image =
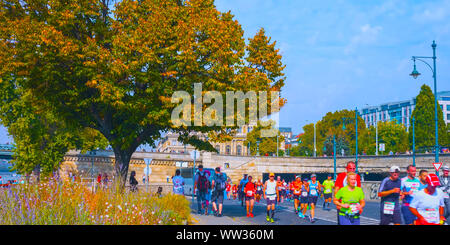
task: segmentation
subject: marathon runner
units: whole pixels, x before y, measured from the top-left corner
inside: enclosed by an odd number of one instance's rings
[[[324,181],[322,185],[323,186],[323,190],[324,200],[323,209],[326,209],[326,206],[328,206],[328,210],[330,210],[330,206],[332,199],[332,190],[334,186],[335,185],[331,175],[330,173],[327,177],[327,180]]]
[[[309,199],[310,211],[310,222],[313,223],[315,222],[315,208],[318,198],[320,194],[320,191],[322,187],[319,181],[317,181],[316,177],[316,173],[311,175],[311,179],[312,180],[308,181],[309,191],[308,195]]]
[[[226,184],[226,199],[231,200],[231,193],[232,195],[231,191],[231,187],[230,180],[228,180]]]
[[[427,181],[428,171],[426,170],[420,170],[419,175],[419,179],[420,183],[419,190],[420,191],[426,188],[428,184],[427,185]]]
[[[254,217],[253,212],[253,208],[255,199],[256,187],[254,183],[252,181],[252,176],[248,176],[248,181],[244,188],[246,203],[247,217]]]
[[[263,185],[260,179],[259,178],[256,184],[256,193],[255,198],[258,203],[259,203],[260,200],[263,194]]]
[[[238,187],[235,183],[232,187],[232,190],[233,200],[236,200],[237,196],[237,193]]]
[[[346,181],[347,185],[339,190],[335,195],[334,202],[337,208],[339,221],[338,224],[341,225],[360,225],[360,216],[363,211],[365,204],[363,191],[360,187],[356,186],[357,182],[357,175],[352,172],[347,174]]]
[[[300,207],[299,208],[300,201],[300,197],[301,193],[302,183],[300,175],[297,175],[295,181],[291,183],[293,188],[292,189],[293,191],[294,207],[295,214],[298,215]]]
[[[402,202],[401,211],[405,225],[411,225],[413,224],[416,217],[417,216],[413,215],[409,209],[410,204],[414,194],[415,194],[419,191],[420,185],[420,181],[419,179],[415,177],[416,173],[416,167],[412,165],[409,165],[406,170],[407,172],[407,176],[401,179],[401,188],[402,192],[401,194],[402,198]]]
[[[444,213],[444,194],[441,189],[437,188],[440,184],[438,176],[433,173],[429,173],[426,179],[427,183],[427,187],[415,194],[410,204],[410,210],[417,218],[414,223],[417,225],[435,225],[444,224],[445,220]]]
[[[306,219],[305,213],[306,213],[308,206],[309,200],[308,195],[309,191],[308,180],[305,176],[305,178],[303,178],[303,182],[301,187],[300,200],[300,211],[298,215],[301,219],[302,218]]]
[[[277,176],[277,190],[279,193],[279,197],[278,195],[277,202],[279,203],[283,203],[283,187],[282,183],[281,178],[280,176]]]
[[[448,219],[450,215],[450,200],[449,196],[450,192],[450,184],[449,167],[447,166],[443,166],[442,168],[443,174],[440,178],[441,190],[443,191],[444,195],[444,201],[445,207],[444,212],[444,216],[448,221]]]
[[[347,164],[346,168],[346,172],[341,173],[337,176],[334,189],[334,195],[343,187],[347,185],[347,181],[346,181],[348,172],[349,173],[352,172],[354,173],[356,169],[356,165],[353,161],[349,161]],[[357,173],[356,175],[356,186],[361,187],[361,182],[360,177]],[[337,219],[338,225],[340,220],[339,215],[339,211],[337,215]],[[337,207],[338,209],[340,208],[338,207]]]
[[[248,177],[247,179],[248,174],[244,174],[243,179],[240,181],[239,186],[239,199],[241,202],[241,206],[244,207],[245,196],[244,189],[244,188],[248,181]]]
[[[390,177],[386,177],[382,182],[378,191],[378,196],[381,197],[380,208],[380,225],[388,225],[392,222],[395,225],[400,225],[402,221],[401,218],[401,213],[399,200],[400,196],[401,188],[401,180],[399,179],[400,169],[398,166],[392,166],[390,169]]]
[[[294,194],[294,184],[295,180],[290,182],[289,183],[289,193],[288,198],[291,200],[289,201],[294,201],[295,203]],[[301,180],[300,181],[301,183]]]
[[[274,223],[275,205],[276,201],[278,198],[279,194],[276,183],[274,173],[270,173],[269,176],[269,180],[266,181],[264,185],[264,199],[266,199],[267,207],[267,215],[266,220],[269,222]],[[270,213],[270,209],[271,211],[271,216]]]

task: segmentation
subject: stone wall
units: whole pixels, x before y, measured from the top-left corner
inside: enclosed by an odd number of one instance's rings
[[[226,174],[231,178],[233,182],[237,182],[246,173],[253,176],[255,180],[259,178],[262,179],[263,174],[271,172],[278,173],[333,173],[333,157],[319,157],[264,157],[220,155],[209,153],[202,153],[200,157],[196,161],[196,168],[199,164],[203,164],[205,168],[210,168],[221,167]],[[137,152],[133,155],[128,172],[136,171],[137,180],[141,184],[144,173],[145,163],[143,159],[148,158],[153,159],[150,165],[152,172],[150,176],[150,182],[155,183],[167,183],[167,179],[173,176],[177,167],[176,162],[187,162],[187,166],[192,168],[193,162],[188,154],[162,153],[151,153]],[[377,173],[388,172],[391,166],[396,165],[400,167],[404,173],[407,166],[412,163],[412,155],[401,155],[399,156],[360,156],[358,160],[358,168],[359,172],[364,172]],[[93,156],[84,155],[74,152],[70,152],[65,158],[61,168],[60,175],[64,177],[68,175],[69,171],[85,177],[90,177]],[[94,157],[94,178],[100,173],[107,173],[109,177],[114,175],[114,156],[112,152],[103,152]],[[416,156],[416,165],[418,169],[425,169],[435,172],[433,165],[434,159],[434,154],[421,154]],[[354,157],[337,157],[337,172],[344,172],[347,161],[355,161]],[[440,154],[440,161],[446,164],[450,164],[450,154]]]

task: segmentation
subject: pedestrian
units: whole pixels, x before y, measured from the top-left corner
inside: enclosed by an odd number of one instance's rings
[[[138,191],[137,184],[138,186],[138,182],[135,177],[136,176],[136,172],[135,171],[131,171],[130,178],[130,188],[131,192],[136,192]]]
[[[378,197],[381,197],[380,208],[380,225],[388,225],[392,222],[395,225],[400,225],[402,221],[401,218],[401,210],[399,201],[400,197],[401,187],[401,180],[399,179],[400,169],[398,166],[392,166],[390,169],[390,176],[385,178],[381,183],[378,192]]]
[[[256,183],[256,193],[255,198],[256,202],[258,202],[259,203],[263,194],[263,183],[262,185],[261,179],[258,178],[258,181]]]
[[[143,184],[145,184],[146,178],[145,173],[142,178]]]
[[[222,211],[223,206],[224,192],[226,189],[226,182],[227,178],[224,174],[220,172],[220,167],[216,167],[214,175],[211,182],[211,186],[213,191],[211,200],[212,202],[214,212],[216,217],[221,217],[223,216]]]
[[[347,185],[344,187],[339,189],[339,191],[335,194],[334,201],[333,201],[337,208],[339,220],[338,225],[360,225],[360,216],[362,213],[365,205],[363,189],[357,186],[357,176],[354,172],[349,172],[346,179]]]
[[[244,174],[242,179],[239,184],[239,190],[238,188],[239,194],[239,200],[241,201],[241,205],[243,208],[244,204],[245,198],[244,188],[246,184],[248,181],[248,174]]]
[[[311,180],[308,181],[309,191],[308,196],[310,208],[310,222],[313,223],[316,221],[314,217],[315,217],[315,208],[318,198],[320,194],[320,190],[322,189],[322,186],[318,180],[317,182],[317,178],[316,174],[312,174],[311,176]]]
[[[298,215],[300,208],[300,198],[302,186],[301,176],[297,174],[296,179],[294,182],[292,182],[293,197],[294,201],[294,211],[296,215]]]
[[[405,225],[412,225],[417,216],[413,215],[409,209],[409,206],[415,194],[420,191],[421,184],[419,179],[415,177],[416,173],[416,167],[412,165],[409,165],[406,170],[407,172],[407,176],[401,179],[401,192],[402,190],[401,196],[402,200],[401,211]]]
[[[304,177],[302,183],[301,187],[300,206],[300,211],[298,214],[299,217],[305,219],[308,217],[305,215],[308,207],[309,201],[308,192],[309,194],[308,178]]]
[[[253,212],[254,202],[255,200],[256,186],[252,181],[252,176],[248,176],[248,181],[244,188],[245,195],[246,201],[245,199],[246,205],[247,217],[254,217]]]
[[[97,187],[100,188],[101,188],[102,178],[102,176],[100,172],[97,177]]]
[[[174,176],[172,181],[173,183],[173,193],[177,195],[184,195],[184,187],[185,183],[184,179],[181,175],[181,173],[180,169],[177,169]]]
[[[266,181],[264,185],[264,199],[266,199],[267,207],[267,215],[266,220],[269,222],[274,223],[275,205],[277,198],[278,200],[279,193],[276,184],[277,184],[275,180],[275,174],[270,172],[269,176],[269,180]]]
[[[445,220],[444,213],[444,194],[441,189],[438,188],[440,185],[439,177],[433,173],[429,173],[426,178],[427,183],[427,187],[416,194],[412,200],[409,207],[411,212],[418,218],[414,221],[415,225],[435,225],[444,224]]]
[[[226,193],[225,195],[226,199],[232,200],[231,199],[231,187],[230,180],[228,180],[226,184]]]
[[[109,183],[108,177],[109,176],[105,173],[104,172],[103,179],[103,187],[105,190],[108,186],[108,181]]]
[[[440,178],[441,191],[442,189],[444,196],[444,201],[445,207],[444,212],[444,216],[446,219],[447,221],[450,216],[450,200],[449,196],[450,192],[450,183],[449,168],[446,164],[446,166],[443,166],[442,169],[443,174]]]
[[[329,211],[330,210],[330,206],[332,199],[332,189],[334,188],[335,184],[333,179],[332,178],[331,174],[328,174],[327,178],[328,179],[324,181],[322,185],[323,187],[323,196],[324,198],[323,209],[326,209],[326,205]]]
[[[203,165],[199,165],[197,171],[195,175],[194,188],[194,195],[197,194],[198,214],[202,214],[203,212],[203,208],[206,209],[205,215],[206,213],[207,215],[206,196],[206,195],[210,186],[209,179],[208,181],[209,175],[208,177],[203,169]]]
[[[352,161],[349,161],[348,163],[347,161],[346,172],[341,173],[337,176],[334,189],[334,195],[342,188],[346,186],[348,182],[346,181],[347,177],[347,174],[351,172],[355,173],[356,168],[356,164]],[[361,179],[359,175],[357,173],[356,175],[356,186],[361,187]],[[337,214],[337,219],[338,225],[340,220],[339,215],[339,211]]]
[[[233,200],[236,200],[238,191],[238,187],[235,183],[232,187],[232,190]]]

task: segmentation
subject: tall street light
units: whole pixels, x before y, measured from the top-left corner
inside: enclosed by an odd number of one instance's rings
[[[355,168],[356,166],[355,172],[358,173],[358,121],[357,117],[358,115],[357,106],[355,109],[355,119],[354,117],[355,123],[355,131],[356,135],[355,150]],[[342,118],[343,124],[343,129],[345,132],[345,122],[347,119],[351,120],[351,118],[344,117]]]
[[[412,59],[414,63],[414,68],[411,74],[410,75],[415,79],[421,74],[416,70],[416,66],[415,61],[418,60],[426,64],[431,70],[433,75],[434,82],[434,86],[435,108],[435,162],[438,163],[439,161],[439,155],[440,149],[438,141],[438,122],[437,93],[436,72],[436,44],[434,40],[431,46],[433,50],[433,55],[432,57],[420,56],[412,56]],[[422,59],[432,59],[433,61],[433,67],[432,67],[425,61]]]

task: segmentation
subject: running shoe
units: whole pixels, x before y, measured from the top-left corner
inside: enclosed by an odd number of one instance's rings
[[[310,223],[315,223],[316,221],[316,219],[314,218],[309,220],[312,222]]]
[[[220,213],[216,216],[219,217],[223,217],[223,215],[224,214]]]
[[[250,213],[250,217],[254,218],[252,217],[254,217],[253,213]]]
[[[268,222],[270,221],[270,217],[268,216],[266,216],[267,223]]]
[[[272,217],[270,220],[271,223],[274,223],[274,219]]]
[[[300,212],[299,211],[298,215],[300,218],[304,218],[304,215]]]
[[[249,212],[248,214],[247,212],[247,218],[251,217],[250,216]]]

